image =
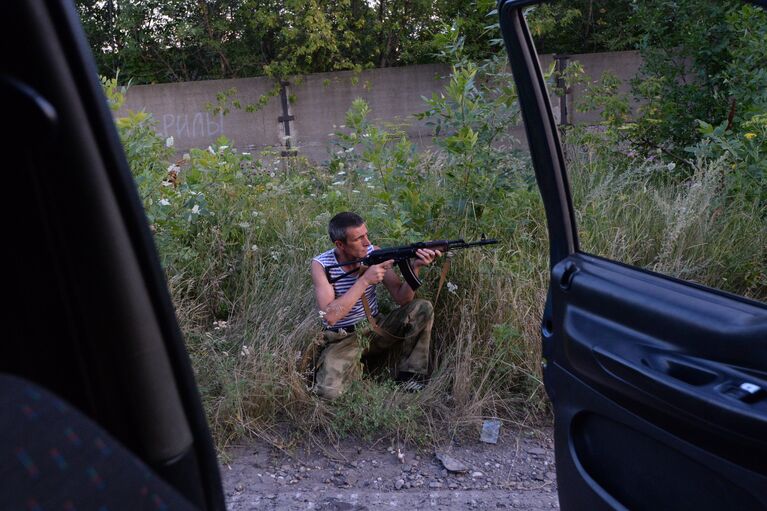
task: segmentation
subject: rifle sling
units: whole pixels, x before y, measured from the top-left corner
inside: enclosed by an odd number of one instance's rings
[[[378,335],[386,339],[394,341],[401,341],[406,339],[406,337],[402,337],[391,334],[378,325],[372,313],[365,291],[362,295],[361,298],[366,315],[368,321],[372,330]],[[362,276],[367,269],[367,267],[361,264],[358,275],[358,278]]]
[[[451,266],[452,252],[447,252],[445,255],[446,259],[442,267],[438,288],[434,302],[434,307],[436,307],[440,294],[442,288],[446,280],[447,274]]]
[[[363,292],[361,298],[367,319],[373,331],[381,337],[396,341],[401,341],[406,339],[406,337],[397,336],[388,332],[378,325],[373,315],[365,292]],[[452,255],[449,251],[446,255],[446,259],[442,267],[437,293],[433,304],[436,306],[442,288],[446,280],[446,277],[451,265],[451,259]],[[361,277],[367,269],[367,266],[361,265],[359,270],[358,277]]]

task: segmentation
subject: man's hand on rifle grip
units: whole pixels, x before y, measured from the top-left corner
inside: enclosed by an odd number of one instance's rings
[[[361,266],[361,270],[362,278],[364,279],[368,286],[378,284],[383,280],[386,273],[393,265],[393,261],[389,260],[382,263],[365,268],[364,266]]]

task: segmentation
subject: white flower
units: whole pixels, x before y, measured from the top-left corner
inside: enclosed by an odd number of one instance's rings
[[[169,187],[173,185],[172,184],[170,181],[164,181],[160,184],[165,187]]]
[[[251,210],[251,215],[255,217],[259,216],[261,214],[257,211],[253,210],[252,212]]]
[[[240,355],[244,357],[247,357],[251,355],[251,351],[248,346],[242,346],[241,352]]]
[[[222,154],[229,146],[224,145],[219,147],[219,154]]]
[[[238,224],[241,228],[245,229],[249,228],[251,224],[247,222],[241,222]]]
[[[345,182],[342,180],[338,181],[336,181],[331,184],[334,186],[339,185],[343,185]]]
[[[182,157],[183,159],[188,161],[189,159],[190,161],[191,157],[189,153],[184,153]]]
[[[167,136],[165,143],[166,147],[172,147],[174,144],[174,138],[173,136],[169,136],[168,138]]]
[[[451,282],[447,282],[447,287],[449,292],[453,294],[457,294],[456,292],[458,288],[459,287],[455,284]]]
[[[673,171],[675,169],[676,165],[674,162],[670,162],[667,166],[667,168],[669,171]]]
[[[251,246],[251,251],[256,252],[260,249],[259,248],[258,246],[254,244],[254,245]]]
[[[228,325],[226,320],[218,320],[213,322],[214,330],[217,330],[226,329]]]
[[[242,152],[241,155],[245,156],[249,156],[252,154],[249,152]]]
[[[321,310],[319,310],[318,313],[320,317],[320,318],[324,318],[326,316],[326,312]]]
[[[344,152],[349,153],[354,151],[354,147],[350,147]]]
[[[360,191],[355,189],[356,190],[352,190],[352,193],[361,193]]]
[[[340,171],[336,174],[339,175],[344,175],[347,173],[344,171]]]
[[[175,164],[168,165],[167,172],[170,173],[178,174],[180,171],[181,170],[179,166]]]
[[[160,206],[161,205],[164,206],[168,206],[170,205],[170,201],[166,198],[164,198],[159,201]]]
[[[275,260],[279,260],[281,254],[277,251],[273,251],[270,253],[271,257]]]
[[[191,210],[193,214],[199,214],[200,210],[200,209],[199,205],[195,204]]]

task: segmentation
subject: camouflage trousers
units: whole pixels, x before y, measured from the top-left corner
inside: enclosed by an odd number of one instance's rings
[[[425,375],[428,371],[431,334],[434,318],[433,306],[429,301],[421,299],[414,300],[390,313],[384,319],[377,322],[382,329],[392,335],[403,339],[396,339],[377,335],[369,327],[352,333],[327,331],[323,333],[325,346],[319,357],[316,370],[314,391],[320,396],[329,399],[334,399],[344,392],[353,381],[359,379],[362,373],[362,357],[382,355],[398,347],[401,354],[394,368],[396,372],[407,372]]]

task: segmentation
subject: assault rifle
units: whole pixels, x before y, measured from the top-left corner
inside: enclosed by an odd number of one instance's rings
[[[417,257],[416,253],[417,249],[430,249],[445,252],[452,250],[469,248],[499,243],[496,239],[483,239],[467,243],[463,239],[449,240],[440,240],[419,242],[408,245],[383,248],[370,252],[365,258],[357,259],[326,266],[325,271],[328,280],[331,284],[353,273],[358,272],[359,268],[352,269],[335,277],[331,276],[330,270],[334,268],[354,265],[358,263],[367,267],[392,260],[397,264],[404,278],[414,291],[421,285],[421,281],[416,275],[411,263],[411,259]]]

